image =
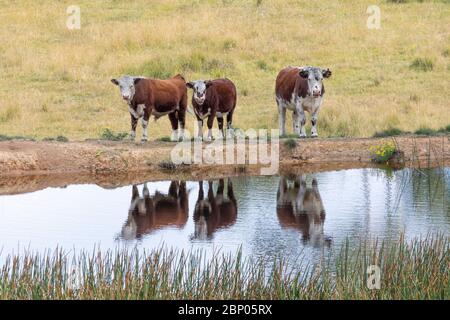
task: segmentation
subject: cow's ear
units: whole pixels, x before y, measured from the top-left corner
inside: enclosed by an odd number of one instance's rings
[[[206,88],[208,88],[212,85],[212,81],[210,80],[206,81],[205,82]]]
[[[119,82],[115,79],[111,79],[111,82],[116,85],[119,85]]]
[[[138,82],[139,83],[140,80],[141,82],[142,78],[135,78],[134,80],[134,84],[135,86]]]
[[[192,82],[187,82],[186,85],[187,88],[193,89],[194,87],[194,83]]]
[[[326,70],[322,70],[322,74],[324,78],[329,78],[332,74],[331,69],[330,71],[328,67]]]
[[[309,75],[309,71],[304,69],[302,69],[302,71],[301,69],[299,73],[300,77],[301,77],[305,79],[307,79]]]

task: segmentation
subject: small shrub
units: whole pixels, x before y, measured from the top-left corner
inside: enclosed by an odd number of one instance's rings
[[[171,138],[168,136],[164,136],[159,138],[158,137],[157,141],[166,142],[171,142]]]
[[[109,129],[107,128],[103,130],[103,131],[101,134],[101,138],[102,140],[119,141],[124,140],[128,135],[127,133],[123,132],[115,133]]]
[[[176,163],[175,165],[171,160],[167,160],[160,162],[158,165],[158,167],[164,170],[171,170],[171,171],[176,169],[177,167]]]
[[[0,112],[0,123],[5,123],[19,116],[20,110],[16,107],[11,107],[13,106],[9,107],[3,112]]]
[[[55,138],[51,137],[46,137],[41,140],[44,141],[54,141],[63,142],[67,142],[70,140],[64,136],[60,135]]]
[[[264,71],[267,71],[271,69],[269,65],[263,60],[258,60],[256,63],[258,68]]]
[[[438,132],[443,133],[450,133],[450,125],[447,126],[442,128],[438,130]]]
[[[33,138],[21,136],[9,136],[1,134],[0,135],[0,141],[4,141],[19,140],[26,140],[35,141],[35,139]]]
[[[417,129],[414,133],[418,135],[435,135],[436,133],[436,131],[430,128],[421,128]]]
[[[416,58],[410,65],[410,69],[412,69],[418,71],[424,71],[422,72],[432,71],[434,66],[433,62],[430,59],[426,58]]]
[[[56,137],[56,141],[61,142],[68,142],[69,140],[67,137],[60,135]]]
[[[284,143],[285,147],[289,150],[292,150],[296,148],[297,146],[297,140],[292,138],[287,139]]]
[[[230,50],[236,47],[237,45],[235,40],[231,39],[226,39],[223,43],[223,49],[226,51]]]
[[[384,164],[388,162],[394,156],[397,151],[395,144],[391,141],[385,141],[377,145],[370,147],[371,154],[372,160],[373,161],[380,164]]]
[[[410,101],[412,101],[416,103],[420,101],[420,97],[418,95],[414,94],[413,94],[411,95],[410,96]]]
[[[377,138],[384,137],[397,136],[407,133],[397,128],[389,128],[389,129],[377,132],[373,135],[373,137]]]

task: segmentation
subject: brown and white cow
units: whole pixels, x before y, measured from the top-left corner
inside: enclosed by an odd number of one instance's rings
[[[286,228],[291,228],[301,231],[303,242],[309,242],[314,246],[330,245],[330,238],[325,236],[323,228],[325,217],[325,211],[318,188],[317,180],[313,179],[311,188],[307,186],[306,182],[303,176],[300,175],[292,179],[281,175],[277,195],[277,214],[280,225]]]
[[[203,124],[203,120],[207,118],[208,136],[208,141],[212,140],[212,128],[215,116],[217,117],[218,125],[222,138],[224,137],[223,119],[226,115],[227,127],[227,136],[231,136],[233,131],[232,124],[233,115],[237,101],[237,94],[235,85],[230,79],[223,79],[209,80],[207,81],[199,80],[187,83],[187,87],[193,89],[192,103],[198,123],[198,138],[203,138],[203,134],[202,130]]]
[[[318,136],[317,126],[318,114],[322,103],[325,90],[322,80],[331,76],[331,71],[328,69],[324,70],[320,68],[307,66],[309,67],[287,67],[280,71],[276,79],[276,85],[275,92],[279,115],[279,125],[280,135],[286,135],[285,125],[286,117],[286,109],[293,110],[293,131],[300,137],[306,137],[306,129],[305,131],[306,118],[305,111],[310,112],[312,125],[311,134],[312,138]]]
[[[198,198],[195,206],[194,213],[195,232],[193,238],[196,239],[210,239],[214,233],[219,229],[228,227],[234,224],[237,218],[237,202],[234,195],[231,179],[228,179],[227,184],[227,198],[224,197],[224,190],[225,188],[224,179],[220,179],[219,182],[216,195],[214,195],[212,180],[208,182],[208,194],[206,199],[205,199],[203,187],[203,181],[199,181],[199,189]]]
[[[171,181],[167,195],[157,191],[152,197],[150,194],[147,185],[144,183],[142,198],[140,195],[137,186],[133,184],[131,202],[127,220],[122,228],[121,237],[126,240],[139,239],[153,231],[160,228],[170,226],[181,228],[185,225],[188,219],[189,206],[188,205],[188,195],[185,182]]]
[[[187,92],[185,79],[180,74],[166,80],[152,79],[141,77],[135,77],[126,75],[116,79],[111,79],[112,84],[119,86],[122,98],[128,103],[131,120],[131,131],[130,135],[133,140],[135,138],[138,119],[142,117],[142,129],[143,127],[142,141],[147,141],[147,130],[149,118],[152,114],[156,120],[164,115],[168,115],[172,126],[172,133],[171,140],[176,142],[180,138],[184,138],[185,118],[187,103]],[[180,133],[177,132],[180,125]]]

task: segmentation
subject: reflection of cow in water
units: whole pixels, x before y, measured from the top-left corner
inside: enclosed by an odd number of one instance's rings
[[[323,228],[325,217],[325,212],[318,188],[317,180],[313,179],[312,184],[312,188],[307,187],[306,182],[302,176],[298,176],[292,181],[285,177],[280,177],[279,186],[277,196],[277,213],[280,224],[286,228],[293,228],[299,230],[302,235],[302,240],[306,242],[310,241],[313,246],[321,246],[325,244],[329,245],[331,241],[330,238],[324,236]]]
[[[142,197],[140,197],[137,186],[133,184],[132,191],[131,205],[129,209],[128,218],[122,229],[121,235],[123,239],[129,240],[134,239],[139,239],[153,230],[168,226],[172,226],[180,228],[184,226],[188,219],[188,195],[185,182],[172,181],[170,184],[168,194],[163,194],[158,191],[151,197],[146,184],[144,184]]]
[[[220,179],[216,195],[214,195],[213,185],[211,181],[208,182],[208,194],[206,200],[204,196],[203,181],[199,181],[199,189],[198,198],[195,206],[194,215],[195,231],[193,237],[197,239],[210,239],[215,231],[221,228],[233,225],[235,223],[237,216],[237,203],[233,191],[231,179],[228,179],[227,184],[227,200],[224,196],[224,180]]]

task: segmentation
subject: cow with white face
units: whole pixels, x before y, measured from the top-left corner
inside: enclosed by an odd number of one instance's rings
[[[185,79],[181,75],[177,75],[169,79],[164,80],[130,76],[126,75],[116,79],[111,79],[111,82],[119,87],[121,96],[127,103],[131,118],[131,131],[130,135],[133,140],[135,138],[137,122],[142,117],[142,126],[143,130],[142,141],[147,141],[148,137],[147,132],[149,118],[152,114],[156,120],[165,115],[168,115],[172,128],[172,135],[171,140],[176,141],[184,136],[185,120],[185,115],[187,107],[187,92]],[[178,131],[179,125],[181,129],[179,134]]]
[[[193,89],[192,104],[198,124],[198,132],[197,137],[202,139],[203,135],[202,127],[204,119],[207,119],[208,135],[207,137],[208,141],[212,141],[212,128],[215,117],[217,118],[219,130],[222,138],[225,136],[224,127],[224,119],[226,115],[227,134],[230,138],[233,134],[232,123],[233,115],[237,101],[237,91],[235,85],[231,80],[224,78],[225,79],[206,80],[208,81],[201,80],[193,81],[186,84],[188,88]]]
[[[300,137],[306,137],[306,129],[305,131],[306,118],[305,111],[309,112],[311,116],[311,122],[312,126],[311,133],[311,137],[318,137],[317,125],[318,115],[322,103],[325,90],[323,83],[323,79],[331,76],[331,71],[328,69],[325,70],[317,67],[306,66],[308,67],[288,67],[280,71],[277,77],[275,92],[279,115],[279,127],[281,136],[286,134],[285,126],[286,114],[286,109],[293,111],[293,131]]]

